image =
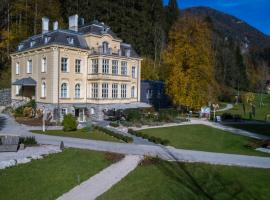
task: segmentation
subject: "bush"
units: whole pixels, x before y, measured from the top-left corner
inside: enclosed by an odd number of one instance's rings
[[[117,121],[113,122],[110,122],[110,126],[115,127],[119,127],[119,122]]]
[[[221,119],[224,120],[232,120],[233,119],[233,115],[230,113],[224,113],[221,115]]]
[[[23,115],[24,106],[21,106],[17,108],[14,110],[14,116],[17,117],[22,117]]]
[[[71,115],[73,114],[69,114],[65,115],[62,123],[63,127],[63,131],[76,131],[77,129],[77,124],[78,126],[76,119]]]
[[[107,134],[120,140],[124,141],[128,143],[132,143],[133,142],[133,138],[126,136],[123,135],[115,132],[106,128],[105,128],[98,126],[94,126],[95,128],[96,129],[101,131]]]
[[[150,136],[146,134],[144,134],[139,131],[135,131],[132,129],[128,129],[128,133],[129,133],[138,137],[141,137],[150,141],[157,144],[167,145],[169,144],[169,140],[165,140],[158,137],[152,136]]]
[[[37,144],[37,140],[36,142],[35,137],[30,136],[28,137],[20,137],[19,140],[19,144],[23,144],[22,143],[27,146],[28,146],[36,145]]]
[[[33,115],[33,111],[32,107],[24,107],[23,112],[23,116],[26,117],[31,118]]]

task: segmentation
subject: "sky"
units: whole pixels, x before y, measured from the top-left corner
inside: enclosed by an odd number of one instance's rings
[[[178,4],[181,9],[183,9],[196,6],[207,6],[224,12],[230,14],[243,20],[249,24],[253,26],[264,33],[268,35],[270,35],[270,0],[178,0]],[[168,0],[163,0],[164,4],[167,4]]]

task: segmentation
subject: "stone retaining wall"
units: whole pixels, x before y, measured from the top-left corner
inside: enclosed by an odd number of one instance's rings
[[[11,89],[7,88],[8,89],[1,89],[0,92],[0,106],[6,106],[11,104]]]

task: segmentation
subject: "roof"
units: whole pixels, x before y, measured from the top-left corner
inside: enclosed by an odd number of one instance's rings
[[[36,81],[30,77],[26,78],[24,78],[17,80],[16,81],[12,83],[12,85],[16,85],[27,86],[36,86]]]
[[[128,49],[130,50],[130,57],[139,57],[135,51],[130,44],[123,43],[110,28],[110,27],[101,22],[95,20],[90,23],[79,27],[77,32],[72,30],[66,29],[61,29],[50,31],[47,33],[36,35],[28,38],[20,43],[16,52],[20,52],[32,49],[55,44],[78,48],[85,50],[90,50],[85,39],[85,35],[92,34],[101,36],[105,34],[109,34],[115,39],[121,42],[120,48],[121,52],[123,52]],[[73,40],[72,43],[68,40],[70,39]],[[124,56],[124,52],[120,55]]]

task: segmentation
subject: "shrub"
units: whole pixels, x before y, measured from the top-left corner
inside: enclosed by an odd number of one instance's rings
[[[23,116],[26,117],[31,118],[33,115],[33,111],[32,107],[24,107],[23,112]]]
[[[165,140],[158,137],[152,136],[150,136],[146,134],[144,134],[139,131],[135,131],[132,129],[128,129],[128,133],[129,133],[138,137],[141,137],[150,141],[157,144],[167,145],[169,144],[169,140]]]
[[[117,121],[113,122],[110,122],[110,126],[115,127],[119,127],[119,122]]]
[[[71,115],[73,114],[69,114],[65,115],[62,123],[63,127],[63,131],[76,131],[77,129],[77,124],[78,126],[76,119]]]
[[[222,120],[229,120],[233,119],[233,115],[230,113],[223,113],[221,116]]]
[[[94,126],[95,128],[96,129],[101,131],[107,134],[120,140],[124,141],[128,143],[132,143],[133,142],[133,138],[123,135],[119,133],[117,133],[113,131],[103,127],[98,126]]]
[[[23,115],[24,106],[21,106],[17,108],[14,110],[14,116],[17,117],[22,117]]]
[[[27,146],[36,145],[37,144],[37,140],[36,142],[35,137],[30,136],[28,137],[20,137],[19,140],[19,144],[23,143],[23,144]]]
[[[32,99],[33,100],[31,100],[23,106],[28,107],[30,107],[34,110],[36,110],[37,104],[36,106],[36,101]]]

